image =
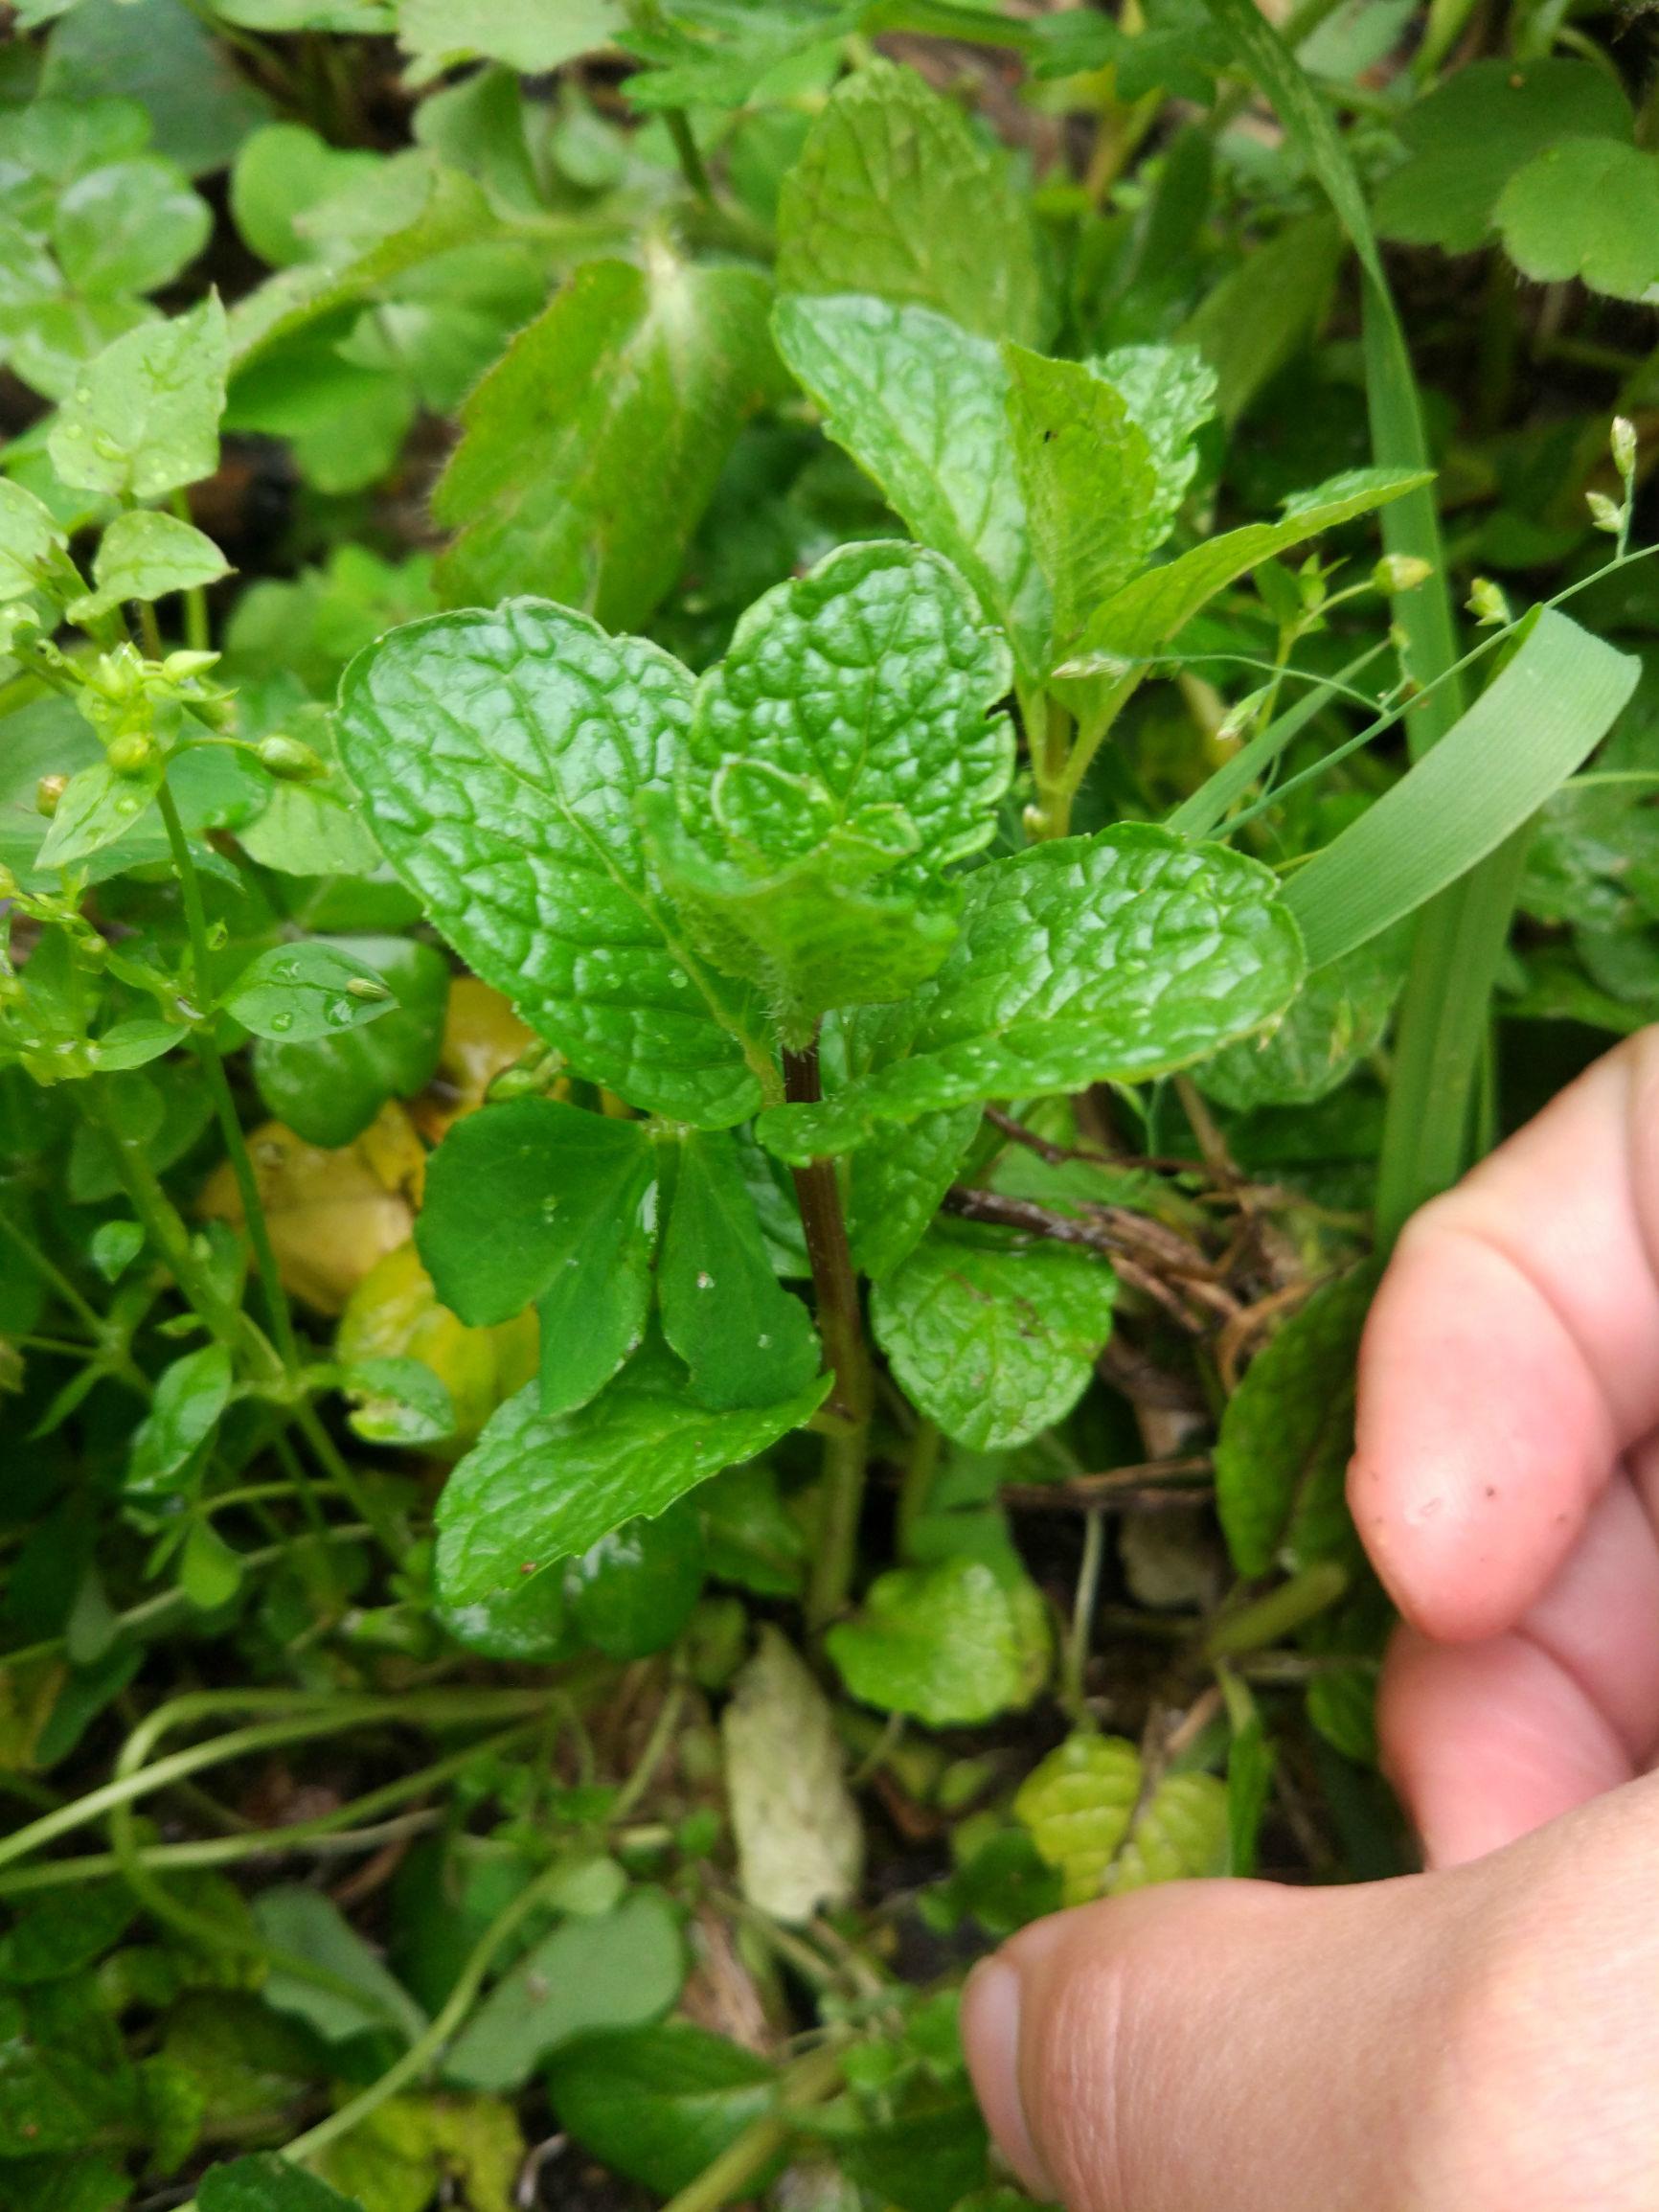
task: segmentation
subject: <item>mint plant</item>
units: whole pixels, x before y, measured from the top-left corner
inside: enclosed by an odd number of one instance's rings
[[[422,2212],[587,2201],[589,2165],[684,2212],[740,2202],[1019,2212],[974,2108],[954,2023],[967,1960],[1060,1904],[1218,1871],[1322,1880],[1399,1870],[1407,1849],[1375,1764],[1373,1697],[1389,1614],[1342,1502],[1356,1346],[1380,1265],[1409,1209],[1659,1004],[1647,308],[1653,104],[1588,24],[1304,7],[1277,33],[1244,0],[1151,0],[1128,16],[899,0],[618,0],[534,10],[487,0],[27,0],[0,72],[0,2202],[29,2212]]]

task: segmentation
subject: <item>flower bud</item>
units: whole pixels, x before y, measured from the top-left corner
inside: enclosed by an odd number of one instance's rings
[[[1614,417],[1611,426],[1609,443],[1613,461],[1622,478],[1628,484],[1634,473],[1637,456],[1637,433],[1634,423],[1623,415]]]
[[[1377,560],[1373,572],[1373,581],[1375,590],[1391,596],[1412,591],[1421,585],[1433,573],[1432,563],[1420,557],[1398,554],[1387,554]]]
[[[1585,495],[1593,525],[1598,530],[1616,536],[1622,532],[1625,518],[1625,509],[1601,490],[1591,490]]]
[[[278,780],[298,781],[313,780],[327,772],[327,764],[312,747],[289,736],[276,733],[260,741],[255,749],[261,764]]]
[[[35,792],[35,805],[37,812],[48,817],[56,813],[57,807],[70,779],[63,772],[42,776],[37,783]]]
[[[1466,604],[1468,611],[1474,615],[1480,627],[1498,627],[1509,624],[1512,618],[1504,593],[1497,583],[1489,578],[1477,577],[1472,582],[1469,597]]]
[[[204,673],[217,663],[221,656],[218,652],[182,649],[168,653],[160,664],[164,675],[170,680],[181,681]]]
[[[129,730],[115,738],[108,746],[106,755],[109,764],[118,774],[128,776],[141,774],[148,765],[154,756],[154,745],[149,736],[145,731]]]

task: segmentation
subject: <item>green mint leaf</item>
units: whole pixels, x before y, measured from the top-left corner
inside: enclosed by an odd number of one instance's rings
[[[47,507],[20,485],[0,476],[0,604],[28,597],[41,585],[54,563],[54,556],[67,544],[67,535]]]
[[[1430,481],[1428,474],[1360,468],[1332,479],[1288,505],[1279,522],[1252,524],[1203,541],[1176,559],[1128,583],[1097,610],[1061,673],[1072,674],[1108,673],[1153,656],[1217,594],[1246,573],[1318,534],[1386,505]]]
[[[675,661],[642,639],[611,639],[588,617],[530,600],[495,610],[435,617],[397,629],[349,667],[341,689],[340,753],[384,852],[461,954],[583,1072],[640,1106],[702,1126],[727,1126],[750,1116],[775,1080],[754,1009],[733,986],[712,975],[682,942],[674,915],[653,882],[635,809],[642,794],[670,791],[691,717],[693,680]]]
[[[862,1702],[917,1719],[929,1726],[970,1725],[1029,1703],[1040,1686],[1049,1654],[1042,1598],[1022,1575],[1015,1581],[979,1561],[959,1555],[928,1568],[896,1570],[876,1578],[856,1619],[831,1628],[825,1645],[850,1694]]]
[[[267,1108],[307,1142],[328,1148],[345,1147],[368,1127],[389,1098],[412,1098],[428,1083],[437,1068],[450,977],[447,961],[436,948],[414,940],[392,937],[346,937],[323,941],[389,986],[393,1000],[381,1003],[372,1026],[333,1030],[307,1038],[261,1037],[254,1052],[254,1077]]]
[[[882,1128],[852,1156],[848,1210],[849,1242],[857,1269],[875,1281],[892,1272],[920,1243],[975,1138],[983,1119],[977,1103],[921,1116],[907,1126]]]
[[[701,681],[676,792],[677,820],[661,805],[648,820],[688,927],[716,965],[757,984],[786,1038],[800,1044],[829,1008],[897,998],[934,970],[955,934],[950,901],[933,887],[937,869],[985,845],[993,831],[993,810],[1012,776],[1013,738],[1006,718],[988,712],[1011,679],[1008,652],[996,633],[986,629],[963,580],[940,558],[909,544],[875,542],[842,547],[807,575],[770,591],[740,621],[726,658]]]
[[[213,541],[193,526],[168,513],[135,510],[116,516],[103,535],[94,560],[95,590],[72,601],[64,611],[72,622],[91,621],[128,601],[152,602],[173,592],[211,584],[230,573],[228,563]]]
[[[1010,382],[1008,402],[1015,463],[1026,504],[1031,538],[1053,595],[1056,645],[1063,652],[1093,610],[1144,566],[1160,540],[1159,482],[1149,445],[1120,392],[1085,362],[1053,360],[1011,344],[1002,349]]]
[[[195,2193],[199,2212],[361,2212],[361,2207],[306,2171],[290,2164],[275,2153],[261,2153],[215,2165],[204,2174]]]
[[[47,448],[59,475],[68,486],[148,501],[212,474],[218,462],[217,425],[224,404],[228,349],[224,312],[216,294],[210,294],[196,308],[171,322],[147,323],[116,339],[80,372],[50,430]]]
[[[383,978],[338,944],[315,939],[272,946],[250,962],[219,998],[221,1008],[256,1037],[296,1043],[330,1037],[382,1017],[398,1003]]]
[[[580,2037],[601,2031],[640,2027],[658,2019],[674,2005],[689,1963],[678,1914],[661,1890],[634,1891],[612,1912],[568,1919],[526,1951],[489,1992],[447,2051],[443,2069],[444,2082],[466,2089],[497,2092],[517,2090],[554,2051]]]
[[[1254,1359],[1226,1408],[1216,1448],[1216,1503],[1228,1549],[1239,1573],[1262,1576],[1278,1563],[1292,1571],[1330,1558],[1349,1563],[1357,1559],[1357,1542],[1343,1496],[1346,1471],[1352,1454],[1355,1362],[1361,1332],[1378,1279],[1379,1267],[1369,1263],[1313,1293]]]
[[[1629,143],[1633,131],[1630,106],[1613,75],[1586,60],[1490,58],[1458,69],[1403,113],[1396,127],[1409,157],[1381,186],[1375,211],[1381,235],[1406,243],[1438,244],[1449,253],[1470,253],[1489,238],[1496,202],[1510,179],[1548,147],[1564,137],[1591,136]]]
[[[1157,482],[1157,494],[1149,524],[1153,545],[1160,544],[1172,529],[1198,467],[1196,435],[1216,414],[1217,376],[1197,346],[1136,344],[1118,347],[1091,365],[1117,391],[1148,444]]]
[[[440,561],[440,583],[449,603],[492,603],[511,591],[530,591],[591,609],[604,626],[627,630],[642,623],[674,582],[742,419],[767,387],[766,285],[758,272],[733,266],[694,267],[659,253],[645,269],[612,261],[589,262],[570,278],[541,316],[521,332],[461,410],[465,434],[434,495],[434,513],[459,535]]]
[[[975,1450],[1003,1450],[1024,1444],[1068,1413],[1088,1384],[1097,1357],[1110,1334],[1117,1281],[1109,1266],[1093,1254],[1056,1243],[1023,1248],[934,1231],[874,1289],[871,1308],[872,1329],[908,1397],[950,1437]]]
[[[176,1359],[160,1375],[149,1411],[134,1432],[126,1474],[126,1488],[131,1493],[148,1494],[171,1490],[215,1429],[229,1401],[232,1382],[230,1356],[222,1346],[211,1345]]]
[[[1539,282],[1580,280],[1593,291],[1627,301],[1648,301],[1659,284],[1659,158],[1611,138],[1558,138],[1511,177],[1498,199],[1495,215],[1504,246],[1523,275]]]
[[[1038,262],[1028,202],[1011,184],[1007,155],[912,69],[876,59],[843,80],[817,117],[779,198],[777,280],[781,290],[814,294],[863,293],[935,309],[982,337],[1034,339],[1042,315]]]
[[[692,1391],[703,1404],[720,1410],[768,1406],[805,1391],[821,1365],[818,1338],[803,1303],[781,1286],[773,1272],[735,1141],[725,1132],[689,1133],[680,1146],[678,1169],[662,1245],[659,1294],[664,1337],[690,1370]]]
[[[791,1161],[852,1149],[877,1121],[905,1120],[991,1097],[1020,1097],[1171,1072],[1262,1026],[1287,1004],[1304,971],[1300,937],[1265,867],[1219,847],[1191,847],[1160,829],[1127,823],[1089,837],[1054,842],[988,863],[967,879],[960,936],[940,971],[902,1007],[862,1015],[854,1025],[864,1071],[821,1105],[774,1107],[757,1125],[763,1142]]]
[[[1011,666],[1001,637],[985,627],[963,579],[944,559],[906,543],[875,541],[841,547],[808,573],[767,593],[740,619],[726,656],[699,684],[677,795],[688,831],[708,820],[721,832],[711,849],[747,847],[768,863],[794,859],[826,821],[906,856],[920,848],[923,866],[941,867],[985,847],[1013,770],[1014,741],[1008,718],[990,711],[1011,688]],[[756,785],[733,787],[733,772],[758,764],[797,782],[751,797]],[[801,787],[811,793],[813,829],[808,841],[799,825]]]
[[[139,156],[90,170],[68,185],[57,199],[52,232],[52,244],[66,280],[78,292],[93,295],[147,294],[170,281],[200,252],[212,230],[212,211],[171,164],[152,156]]]
[[[1023,677],[1034,682],[1045,665],[1052,616],[1047,587],[1032,549],[1006,410],[1008,378],[996,347],[929,309],[852,295],[784,298],[774,312],[774,331],[786,365],[824,410],[826,430],[874,480],[918,539],[945,556],[967,580],[988,618],[1006,633]]]
[[[507,1321],[532,1302],[538,1303],[541,1340],[540,1410],[550,1416],[584,1404],[605,1385],[642,1340],[650,1303],[657,1206],[657,1149],[642,1123],[606,1118],[556,1101],[527,1098],[486,1107],[457,1123],[431,1158],[415,1239],[441,1298],[468,1325],[486,1326]]]
[[[561,2128],[605,2167],[666,2200],[692,2182],[750,2126],[775,2111],[776,2073],[765,2061],[726,2038],[685,2023],[673,2022],[650,2029],[594,2036],[555,2056],[547,2071],[548,2089]]]
[[[1341,958],[1311,972],[1281,1020],[1258,1038],[1246,1038],[1229,1046],[1194,1070],[1193,1078],[1205,1095],[1237,1111],[1269,1105],[1301,1106],[1313,1104],[1337,1087],[1380,1042],[1404,980],[1409,940],[1398,929],[1372,939]]]
[[[166,763],[158,748],[136,773],[119,772],[102,761],[76,773],[63,790],[34,859],[36,868],[64,868],[88,858],[125,835],[148,810],[161,785]]]
[[[666,1352],[648,1345],[604,1392],[582,1409],[551,1419],[540,1414],[534,1387],[520,1392],[494,1414],[473,1450],[453,1471],[438,1506],[438,1585],[445,1605],[464,1606],[505,1594],[560,1559],[587,1551],[602,1536],[639,1515],[653,1516],[720,1469],[754,1456],[809,1418],[830,1388],[830,1377],[819,1377],[796,1398],[765,1409],[721,1412],[700,1406],[689,1393],[685,1367]]]

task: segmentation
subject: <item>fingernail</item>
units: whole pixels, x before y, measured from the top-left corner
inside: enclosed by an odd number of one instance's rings
[[[1020,2092],[1018,2064],[1022,1986],[1018,1970],[999,1956],[979,1963],[966,1984],[961,2007],[961,2031],[972,2082],[996,2144],[1029,2194],[1040,2201],[1052,2201],[1057,2194],[1037,2154],[1026,2121]]]

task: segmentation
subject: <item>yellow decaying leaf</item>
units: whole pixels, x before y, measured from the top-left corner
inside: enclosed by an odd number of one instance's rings
[[[309,1145],[281,1123],[269,1122],[249,1134],[249,1147],[282,1279],[290,1293],[325,1314],[339,1314],[356,1286],[383,1256],[408,1242],[420,1197],[426,1154],[407,1112],[390,1102],[351,1146],[332,1151]],[[208,1179],[199,1201],[200,1213],[242,1226],[241,1201],[228,1163],[221,1163]]]
[[[423,1135],[435,1145],[451,1125],[483,1105],[489,1083],[537,1041],[535,1034],[519,1019],[506,997],[474,976],[462,975],[452,983],[448,996],[439,1065],[434,1081],[412,1108]]]
[[[470,1443],[495,1407],[531,1379],[537,1369],[539,1335],[535,1315],[531,1311],[492,1328],[468,1327],[439,1301],[412,1241],[382,1256],[353,1290],[338,1327],[335,1349],[348,1366],[387,1357],[415,1357],[434,1372],[448,1389],[458,1424],[451,1444],[459,1448]]]

